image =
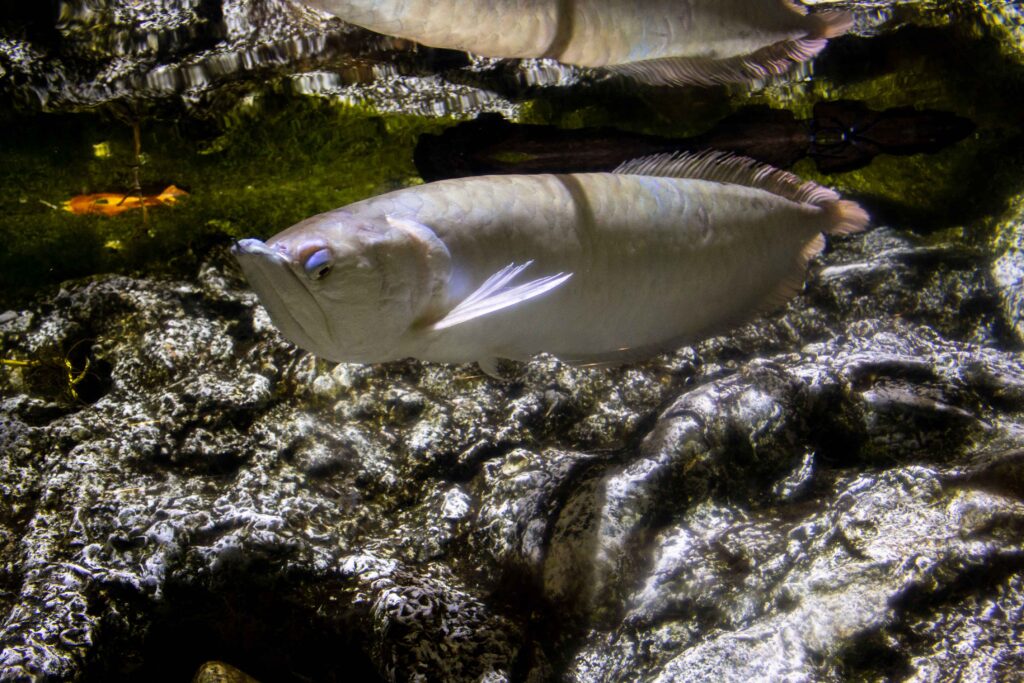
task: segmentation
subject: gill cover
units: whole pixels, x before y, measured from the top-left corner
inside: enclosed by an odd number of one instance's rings
[[[353,362],[378,362],[391,359],[403,336],[421,319],[442,306],[451,266],[447,248],[428,227],[407,219],[375,216],[364,216],[345,210],[337,210],[310,218],[275,236],[266,247],[285,256],[295,278],[302,282],[306,296],[289,304],[308,307],[308,311],[291,311],[292,317],[302,322],[304,335],[313,344],[303,344],[297,335],[292,341],[330,360]]]

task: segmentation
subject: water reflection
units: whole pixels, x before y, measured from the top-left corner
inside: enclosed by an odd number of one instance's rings
[[[859,101],[817,102],[810,119],[797,119],[792,112],[759,105],[747,107],[717,122],[707,134],[679,139],[633,133],[610,128],[563,129],[556,126],[513,124],[497,114],[485,114],[446,130],[442,135],[422,135],[417,144],[414,157],[419,174],[427,181],[493,173],[556,173],[609,171],[625,161],[650,154],[720,149],[743,155],[786,169],[804,158],[811,158],[820,172],[829,173],[852,171],[868,165],[878,154],[906,155],[937,152],[969,135],[976,128],[970,120],[947,112],[900,107],[875,112]]]
[[[7,241],[3,285],[40,284],[92,272],[165,266],[169,252],[189,263],[212,244],[245,234],[269,235],[297,219],[418,180],[513,167],[571,171],[615,165],[620,159],[683,144],[735,150],[786,167],[862,201],[881,222],[927,232],[953,226],[979,226],[1022,190],[1017,168],[1024,159],[1020,3],[816,2],[816,9],[854,10],[854,33],[832,41],[811,68],[754,87],[662,88],[631,84],[547,59],[502,60],[432,49],[365,31],[292,3],[69,1],[60,5],[22,5],[0,18],[0,91],[6,99],[0,150],[6,193],[0,200],[0,233]],[[132,212],[114,219],[64,215],[52,210],[70,197],[101,192],[131,192],[138,183],[162,189],[170,181],[192,188],[188,206],[153,217],[154,226],[135,226]],[[475,125],[461,121],[490,111],[512,122],[542,126],[508,138],[495,126],[477,131],[491,138],[443,149]],[[133,159],[123,112],[142,128],[143,162]],[[898,158],[894,152],[931,151],[965,134],[964,118],[976,123],[974,134],[934,154]],[[887,127],[900,111],[907,112],[893,136],[872,122],[866,135],[864,117],[884,114]],[[446,137],[423,137],[414,169],[411,158],[419,135],[455,127]],[[112,140],[114,154],[102,160],[92,155],[92,146]],[[86,113],[59,119],[38,115],[40,109]],[[939,134],[919,129],[927,115]],[[30,240],[22,227],[37,227]],[[109,255],[108,244],[124,245]]]

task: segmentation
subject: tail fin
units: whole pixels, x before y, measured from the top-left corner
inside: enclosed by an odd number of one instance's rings
[[[863,231],[869,222],[870,218],[866,211],[857,203],[847,200],[835,200],[822,205],[828,217],[829,227],[824,231],[831,235],[847,235]]]
[[[853,26],[853,17],[850,13],[841,11],[825,11],[809,15],[811,23],[811,29],[808,37],[812,39],[832,39],[848,32]]]

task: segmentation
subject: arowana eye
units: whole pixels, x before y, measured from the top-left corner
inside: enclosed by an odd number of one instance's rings
[[[333,256],[330,250],[326,248],[322,248],[311,254],[304,264],[304,268],[308,277],[315,280],[325,277],[331,270],[333,263]]]

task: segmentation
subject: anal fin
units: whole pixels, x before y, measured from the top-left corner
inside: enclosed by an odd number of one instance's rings
[[[671,57],[634,62],[604,67],[609,71],[627,76],[649,85],[694,85],[709,86],[733,83],[744,83],[771,78],[786,73],[797,64],[810,60],[822,50],[827,43],[826,37],[809,37],[782,41],[749,54],[721,59],[702,57]]]
[[[485,357],[477,360],[477,364],[484,373],[492,378],[503,382],[507,382],[514,379],[520,374],[516,367],[518,363],[512,360],[496,357]]]

